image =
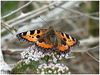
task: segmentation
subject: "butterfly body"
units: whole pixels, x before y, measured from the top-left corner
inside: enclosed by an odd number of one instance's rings
[[[29,41],[29,42],[33,42],[40,48],[44,49],[44,51],[47,50],[53,50],[58,52],[59,53],[68,53],[70,51],[70,47],[74,46],[76,43],[76,45],[79,44],[79,41],[71,36],[67,34],[60,32],[56,30],[51,26],[50,25],[49,29],[36,30],[32,30],[30,31],[24,32],[17,34],[17,36],[19,39],[23,39]]]

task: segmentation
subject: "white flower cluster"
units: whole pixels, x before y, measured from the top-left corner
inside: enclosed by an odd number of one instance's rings
[[[30,47],[21,53],[21,58],[24,59],[24,60],[27,65],[30,61],[31,60],[37,61],[41,58],[44,57],[44,56],[40,50],[39,52],[36,48],[34,44],[33,46]]]
[[[62,58],[66,58],[67,59],[68,58],[68,54],[62,54],[64,53],[60,54],[60,55],[55,52],[51,52],[50,54],[49,52],[45,53],[47,52],[43,53],[42,51],[38,50],[38,48],[34,45],[30,47],[21,53],[21,58],[24,59],[24,60],[27,65],[30,61],[31,60],[38,61],[40,59],[46,57],[44,56],[49,56],[50,57],[48,61],[51,62],[49,61],[56,63],[58,61],[56,60],[61,60]]]
[[[67,71],[69,70],[68,67],[63,64],[58,64],[60,63],[56,64],[51,63],[47,65],[46,63],[39,65],[38,70],[37,68],[37,73],[48,74],[66,74],[71,73]]]

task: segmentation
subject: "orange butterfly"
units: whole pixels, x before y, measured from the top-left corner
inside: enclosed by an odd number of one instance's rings
[[[23,39],[29,41],[30,42],[34,42],[38,47],[43,49],[46,50],[52,50],[52,49],[56,51],[56,52],[63,53],[68,53],[70,51],[70,47],[74,46],[75,45],[79,45],[80,42],[76,39],[69,35],[65,33],[60,32],[56,30],[53,30],[55,29],[51,26],[50,25],[49,29],[34,30],[29,31],[25,32],[24,32],[17,34],[17,36],[19,39]]]

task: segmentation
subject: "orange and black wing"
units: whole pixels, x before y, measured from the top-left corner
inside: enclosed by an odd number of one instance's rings
[[[26,40],[30,42],[34,42],[38,40],[43,34],[44,31],[42,30],[30,30],[32,31],[23,32],[16,35],[19,39],[21,39]]]
[[[56,51],[60,53],[68,53],[70,51],[70,47],[66,44],[67,45],[62,44],[62,45],[56,47]]]
[[[62,44],[61,45],[56,47],[56,51],[63,53],[68,53],[70,51],[70,47],[74,46],[75,45],[79,44],[79,41],[71,36],[65,33],[59,32],[57,30],[59,37],[60,37],[62,42],[61,41]]]
[[[53,45],[51,44],[46,44],[44,40],[40,40],[40,37],[42,37],[46,30],[46,29],[42,30],[33,30],[25,32],[20,33],[16,35],[19,39],[21,39],[25,40],[29,42],[33,42],[39,47],[44,49],[53,48]]]
[[[79,45],[79,41],[77,39],[73,38],[74,37],[65,33],[59,32],[58,31],[59,36],[65,41],[67,45],[71,47],[75,45]]]

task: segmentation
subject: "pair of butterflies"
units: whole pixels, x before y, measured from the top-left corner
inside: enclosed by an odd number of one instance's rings
[[[65,33],[60,32],[56,30],[51,26],[50,25],[49,29],[34,30],[29,31],[25,32],[24,32],[17,34],[17,36],[19,39],[23,39],[29,41],[30,42],[34,42],[39,49],[40,47],[42,51],[43,48],[44,51],[49,50],[47,51],[52,50],[54,50],[59,53],[68,53],[70,51],[70,47],[74,46],[75,45],[79,45],[79,41],[71,36]]]

